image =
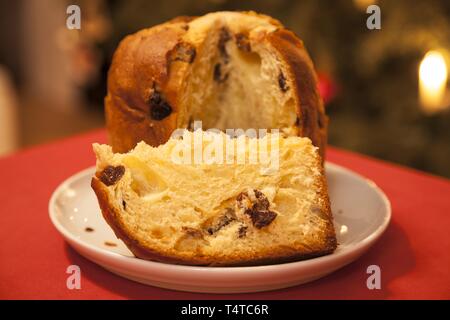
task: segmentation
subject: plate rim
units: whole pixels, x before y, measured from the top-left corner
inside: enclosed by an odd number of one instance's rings
[[[339,246],[333,253],[327,255],[304,260],[276,264],[249,266],[220,266],[216,267],[208,266],[196,266],[166,263],[162,262],[146,260],[131,256],[127,256],[98,247],[88,243],[75,236],[60,223],[56,216],[56,200],[64,188],[84,176],[95,172],[95,166],[91,166],[80,171],[70,176],[63,181],[56,187],[51,196],[48,204],[49,216],[52,223],[57,230],[70,245],[74,243],[90,253],[103,256],[115,260],[119,263],[133,263],[145,268],[156,267],[167,269],[167,271],[187,271],[194,272],[201,271],[207,273],[219,273],[225,271],[228,273],[254,272],[258,270],[271,271],[280,271],[280,269],[287,269],[298,268],[303,265],[318,264],[325,264],[334,260],[350,255],[354,252],[358,253],[367,246],[370,248],[384,233],[388,227],[392,218],[392,208],[390,200],[379,186],[375,182],[352,170],[332,162],[326,161],[325,166],[338,171],[343,171],[361,180],[364,180],[381,198],[386,207],[386,214],[382,222],[374,231],[359,242],[339,250]],[[74,248],[79,254],[84,255]]]

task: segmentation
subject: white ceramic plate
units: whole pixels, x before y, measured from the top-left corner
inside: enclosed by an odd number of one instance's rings
[[[293,286],[320,278],[352,262],[373,245],[386,229],[391,217],[391,205],[385,194],[372,182],[349,170],[334,164],[326,163],[326,169],[332,209],[339,246],[333,254],[308,260],[274,265],[243,267],[202,267],[175,265],[142,260],[134,257],[124,244],[117,239],[102,217],[95,195],[90,186],[90,181],[95,168],[87,169],[69,178],[57,188],[50,199],[49,208],[51,221],[70,245],[82,255],[110,271],[126,278],[145,284],[171,289],[196,292],[223,293],[254,292],[270,290]],[[94,229],[89,232],[87,228]]]

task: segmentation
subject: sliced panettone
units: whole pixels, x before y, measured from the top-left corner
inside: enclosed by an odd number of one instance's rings
[[[286,135],[309,137],[323,158],[326,142],[328,120],[317,87],[317,80],[313,65],[301,40],[278,21],[270,17],[252,12],[217,12],[198,17],[181,17],[151,28],[142,30],[125,38],[116,50],[108,77],[108,91],[105,99],[106,119],[112,147],[115,152],[127,152],[142,140],[153,146],[165,143],[176,128],[189,128],[195,120],[202,120],[204,129],[250,128],[279,129]]]
[[[130,153],[113,153],[111,146],[94,144],[94,148],[97,158],[97,172],[91,181],[104,217],[115,233],[137,257],[150,260],[193,265],[250,265],[291,261],[328,254],[335,250],[336,242],[325,177],[317,149],[308,138],[288,137],[272,134],[259,138],[238,137],[233,139],[222,133],[207,133],[197,130],[193,132],[186,131],[181,139],[173,138],[163,145],[152,147],[141,141]]]

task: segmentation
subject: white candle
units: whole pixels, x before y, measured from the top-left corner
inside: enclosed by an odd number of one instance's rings
[[[433,113],[441,110],[446,107],[444,100],[446,91],[447,79],[447,68],[445,60],[442,54],[437,51],[429,51],[425,56],[422,61],[419,68],[419,95],[422,108],[426,113]]]

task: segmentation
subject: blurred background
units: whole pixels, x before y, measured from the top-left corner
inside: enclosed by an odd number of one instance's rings
[[[106,90],[106,74],[115,48],[122,37],[139,29],[157,24],[179,15],[200,15],[211,11],[226,10],[253,10],[270,15],[278,19],[302,38],[312,57],[320,78],[319,88],[326,103],[327,112],[331,118],[329,140],[330,144],[450,178],[450,88],[447,79],[450,45],[450,0],[397,1],[379,0],[257,0],[253,1],[233,0],[180,0],[176,1],[110,0],[59,1],[51,0],[0,0],[0,156],[18,149],[103,126],[103,100]],[[66,9],[72,3],[81,7],[81,30],[67,30],[66,25]],[[376,3],[381,9],[381,30],[370,30],[366,27],[367,7]]]

